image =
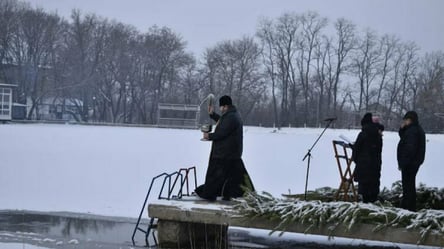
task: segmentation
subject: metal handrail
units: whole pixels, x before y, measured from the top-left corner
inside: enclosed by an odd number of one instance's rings
[[[185,196],[190,196],[189,175],[192,170],[194,173],[194,179],[195,189],[197,186],[196,167],[194,166],[189,168],[182,168],[174,172],[169,174],[164,172],[152,178],[151,182],[149,187],[143,204],[135,227],[132,236],[132,242],[135,247],[135,236],[137,231],[142,231],[145,235],[145,242],[147,247],[149,247],[148,237],[152,230],[152,229],[156,227],[156,224],[154,224],[155,218],[151,218],[148,226],[147,230],[140,228],[140,222],[148,200],[155,182],[159,179],[163,177],[162,185],[157,198],[162,199],[170,200],[172,197],[176,199],[180,199],[184,196],[183,189],[186,185],[186,192]],[[178,182],[181,182],[176,196],[172,195],[176,187]],[[167,192],[167,196],[162,196],[164,192],[166,186],[168,186]],[[156,238],[153,236],[154,239],[156,244],[157,244]],[[175,177],[173,181],[172,182],[172,177]]]

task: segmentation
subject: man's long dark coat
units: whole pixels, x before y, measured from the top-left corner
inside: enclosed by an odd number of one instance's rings
[[[234,106],[230,106],[228,110],[221,116],[215,113],[209,116],[217,122],[214,133],[209,133],[209,138],[212,142],[212,146],[209,163],[206,175],[205,184],[198,187],[195,191],[200,197],[210,200],[215,200],[217,196],[222,196],[227,199],[233,197],[241,197],[247,191],[254,191],[254,187],[241,158],[243,149],[243,124],[240,115]]]
[[[358,191],[363,197],[363,202],[376,202],[379,193],[382,159],[381,161],[382,145],[382,138],[379,132],[378,124],[372,123],[372,116],[366,114],[361,122],[362,126],[362,130],[359,134],[356,141],[353,146],[353,153],[352,158],[356,165],[354,175],[354,179],[359,183],[358,187]]]
[[[416,211],[416,176],[420,167],[424,163],[426,148],[426,140],[425,133],[418,120],[417,115],[411,117],[412,121],[411,124],[400,129],[399,132],[400,140],[397,149],[397,154],[398,166],[401,171],[402,175],[403,197],[401,203],[401,207],[412,211]]]

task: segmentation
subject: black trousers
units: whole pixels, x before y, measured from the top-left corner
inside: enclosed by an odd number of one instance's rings
[[[401,201],[401,208],[403,208],[412,211],[416,211],[416,177],[419,167],[418,165],[408,165],[406,168],[402,169],[402,179],[403,197]]]

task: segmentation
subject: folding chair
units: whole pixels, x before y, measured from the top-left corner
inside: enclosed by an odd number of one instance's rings
[[[341,180],[338,191],[336,192],[335,197],[336,201],[358,201],[358,195],[353,181],[354,169],[352,170],[351,148],[350,144],[346,143],[343,141],[338,141],[334,140],[333,144],[335,156],[337,162]],[[338,151],[338,146],[342,147],[343,154],[339,154],[340,148]],[[345,171],[341,162],[345,162]]]

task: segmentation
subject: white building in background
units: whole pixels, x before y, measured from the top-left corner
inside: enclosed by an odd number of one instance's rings
[[[70,99],[58,97],[47,97],[40,100],[33,112],[31,119],[37,120],[58,121],[75,121],[74,116],[81,117],[77,109],[83,107],[83,102],[77,99]],[[27,101],[27,113],[28,117],[32,106],[32,100],[28,96]]]
[[[0,83],[0,121],[10,121],[12,118],[12,108],[13,104],[12,100],[13,96],[13,90],[16,86],[17,85],[6,84]]]

